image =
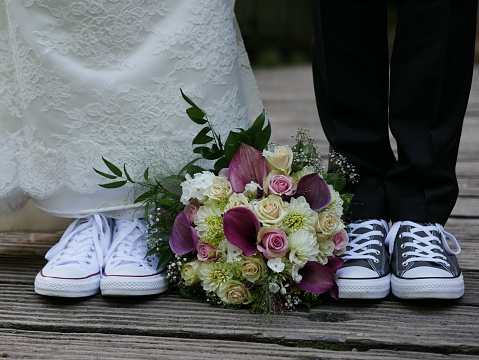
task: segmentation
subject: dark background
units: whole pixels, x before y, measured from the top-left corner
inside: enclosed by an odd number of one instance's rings
[[[310,44],[311,22],[310,0],[237,0],[235,7],[236,15],[252,65],[258,67],[310,63]],[[388,4],[388,13],[389,35],[391,45],[394,38],[394,31],[396,20],[396,0],[386,0]],[[476,49],[476,62],[478,58]]]

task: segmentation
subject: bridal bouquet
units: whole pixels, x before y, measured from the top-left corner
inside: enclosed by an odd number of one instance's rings
[[[230,132],[224,144],[205,113],[182,92],[183,97],[191,106],[186,112],[192,120],[203,127],[193,141],[194,152],[201,156],[188,164],[178,174],[161,180],[150,179],[147,168],[142,182],[135,182],[123,167],[123,171],[105,159],[105,163],[112,173],[108,174],[95,170],[99,174],[115,181],[101,186],[112,188],[122,186],[129,182],[148,187],[147,191],[135,201],[145,203],[145,210],[149,220],[149,232],[150,254],[157,254],[161,259],[160,266],[168,266],[168,276],[171,286],[178,288],[183,296],[198,299],[205,299],[211,303],[231,307],[248,307],[255,312],[277,312],[318,303],[320,294],[327,293],[335,299],[338,291],[334,273],[344,262],[337,256],[344,252],[348,239],[342,220],[352,198],[352,194],[339,194],[348,181],[355,181],[357,175],[343,157],[335,153],[330,155],[330,167],[334,172],[325,172],[316,146],[305,130],[299,130],[295,138],[296,144],[292,147],[270,143],[271,127],[263,112],[248,130],[238,129]],[[199,159],[214,160],[213,168],[208,170],[196,165]]]

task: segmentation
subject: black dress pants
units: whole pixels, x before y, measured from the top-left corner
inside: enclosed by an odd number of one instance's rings
[[[391,61],[389,61],[387,37],[386,0],[312,0],[313,26],[313,70],[316,99],[321,122],[331,148],[345,156],[357,169],[361,180],[350,189],[355,195],[351,209],[351,219],[378,218],[394,221],[407,220],[445,224],[457,200],[458,186],[455,171],[460,137],[471,85],[476,28],[477,0],[398,0],[398,21]],[[388,132],[389,128],[397,141],[398,157],[392,152]]]

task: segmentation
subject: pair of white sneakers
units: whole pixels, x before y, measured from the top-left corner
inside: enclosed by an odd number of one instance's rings
[[[166,269],[157,269],[159,260],[156,256],[147,256],[148,248],[146,239],[147,233],[146,221],[140,219],[126,220],[114,220],[98,214],[94,214],[87,217],[75,220],[67,229],[58,243],[49,250],[45,257],[49,261],[37,275],[35,281],[35,292],[41,295],[63,297],[84,297],[94,295],[101,291],[102,295],[111,296],[135,296],[159,294],[166,291],[168,287],[166,276]]]

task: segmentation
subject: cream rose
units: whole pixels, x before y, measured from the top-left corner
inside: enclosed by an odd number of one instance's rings
[[[221,286],[219,290],[219,295],[223,303],[235,305],[245,304],[249,302],[250,296],[249,290],[247,290],[241,282],[234,280],[230,280]]]
[[[263,277],[265,272],[266,266],[263,260],[259,258],[246,257],[244,263],[242,270],[242,274],[245,278],[247,280],[253,283],[257,281]]]
[[[263,151],[263,154],[267,162],[268,167],[269,171],[276,170],[280,171],[288,176],[291,171],[291,169],[293,158],[293,154],[292,149],[288,146],[276,146],[273,152],[267,151]]]
[[[266,198],[259,201],[254,204],[253,209],[254,212],[258,218],[259,221],[266,225],[276,225],[280,223],[284,217],[286,213],[282,199],[276,195],[271,195]]]
[[[206,194],[207,197],[214,200],[220,200],[228,197],[233,193],[230,182],[226,179],[222,177],[215,176],[213,179],[211,186],[207,189]]]
[[[248,199],[245,195],[238,193],[233,193],[229,199],[227,204],[226,205],[224,212],[226,212],[231,209],[237,207],[243,207],[250,208],[250,205]]]
[[[317,220],[315,224],[315,228],[316,232],[321,234],[328,235],[332,235],[337,233],[342,230],[344,226],[337,214],[326,211],[320,213]]]
[[[202,263],[202,262],[198,260],[194,260],[190,262],[185,264],[184,264],[181,270],[181,275],[187,286],[190,286],[200,281],[199,276],[199,270]]]

